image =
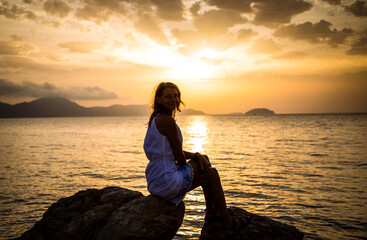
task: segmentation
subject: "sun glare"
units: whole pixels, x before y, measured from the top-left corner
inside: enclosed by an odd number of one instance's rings
[[[188,79],[192,80],[199,79],[203,79],[213,77],[214,69],[214,67],[200,61],[201,60],[197,60],[189,61],[191,60],[187,60],[182,62],[176,66],[172,66],[172,70],[170,72],[170,76],[174,79]]]
[[[139,52],[130,52],[125,49],[115,49],[114,54],[118,57],[124,60],[131,61],[140,64],[166,68],[167,70],[166,77],[179,80],[185,79],[196,80],[210,78],[214,76],[215,67],[197,58],[193,57],[186,57],[179,54],[175,52],[171,49],[164,47],[159,47],[157,46],[150,49],[142,49],[145,51]]]
[[[207,129],[207,123],[205,119],[201,116],[195,116],[191,117],[191,121],[187,129],[187,131],[189,138],[187,141],[188,148],[193,152],[198,152],[205,153],[206,148],[205,146],[207,142],[207,134],[208,136]]]

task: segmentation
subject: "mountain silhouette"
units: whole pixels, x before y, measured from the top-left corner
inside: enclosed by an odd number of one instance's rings
[[[0,118],[12,118],[35,117],[77,117],[100,116],[149,116],[149,109],[147,105],[114,105],[107,107],[89,107],[89,108],[81,106],[76,103],[69,100],[69,99],[58,97],[53,97],[49,98],[42,98],[29,102],[20,103],[13,105],[0,102]],[[190,109],[186,109],[181,113],[184,115],[201,115],[206,113]]]
[[[266,108],[257,108],[253,109],[245,113],[245,115],[250,116],[268,116],[275,115],[275,113],[273,111]]]

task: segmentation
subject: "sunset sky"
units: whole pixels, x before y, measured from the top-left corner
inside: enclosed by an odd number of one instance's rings
[[[222,113],[245,112],[253,108],[266,107],[278,113],[361,112],[367,112],[367,2],[359,0],[207,0],[203,1],[185,0],[26,0],[11,1],[0,0],[0,101],[12,104],[48,96],[64,96],[83,106],[106,106],[114,104],[149,104],[152,89],[161,81],[172,81],[180,87],[186,107],[214,114]]]

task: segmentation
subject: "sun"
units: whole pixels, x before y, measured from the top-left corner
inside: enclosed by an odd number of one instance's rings
[[[171,79],[180,80],[199,80],[211,78],[215,76],[216,67],[201,59],[209,57],[200,55],[188,56],[184,56],[177,52],[171,48],[159,46],[153,46],[155,47],[141,49],[141,51],[131,52],[133,51],[127,51],[123,48],[118,48],[113,51],[114,55],[122,60],[123,60],[139,64],[147,65],[161,68],[165,69],[162,73],[162,77],[166,77]]]
[[[191,80],[212,78],[214,76],[214,72],[215,68],[214,67],[199,60],[196,60],[184,59],[179,64],[172,66],[170,71],[169,72],[170,77],[174,79],[180,80],[187,79]]]

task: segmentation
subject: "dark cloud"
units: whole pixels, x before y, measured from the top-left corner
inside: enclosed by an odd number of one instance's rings
[[[58,87],[53,84],[49,83],[37,84],[38,83],[29,82],[15,83],[4,79],[0,79],[0,96],[15,97],[33,97],[37,98],[42,97],[63,97],[76,100],[94,100],[115,99],[119,97],[115,93],[102,89],[98,87],[72,87],[66,88]]]
[[[108,21],[110,17],[114,14],[119,14],[117,15],[125,14],[126,10],[123,4],[121,3],[124,1],[114,0],[105,1],[99,0],[81,0],[84,5],[82,8],[78,8],[75,14],[75,15],[78,19],[83,20],[93,21],[99,24],[103,22]]]
[[[181,0],[168,0],[170,1],[164,0],[151,0],[153,4],[157,7],[157,16],[161,18],[162,19],[167,20],[178,21],[183,20],[183,11],[184,9],[183,4]]]
[[[94,50],[101,49],[104,45],[104,43],[100,42],[82,41],[70,41],[72,42],[67,42],[58,44],[59,47],[68,49],[71,52],[86,53],[90,53],[94,51]]]
[[[348,55],[367,55],[367,29],[352,45],[350,49],[347,52]]]
[[[43,8],[48,14],[62,18],[66,17],[72,9],[71,7],[64,2],[60,0],[48,0],[43,4]]]
[[[340,5],[341,4],[341,0],[321,0],[327,2],[331,5]]]
[[[195,3],[191,6],[189,10],[190,10],[191,14],[195,17],[197,17],[199,14],[198,13],[201,8],[201,2],[197,2]]]
[[[272,39],[260,38],[253,42],[250,52],[252,53],[271,54],[275,53],[281,50]]]
[[[251,12],[252,9],[251,9],[250,5],[252,1],[250,0],[205,0],[206,3],[211,6],[215,6],[221,9],[224,9],[233,10],[245,13],[246,12]]]
[[[148,14],[143,14],[135,24],[135,28],[140,32],[145,34],[158,43],[164,45],[168,45],[169,43],[166,36],[162,30],[155,17],[151,14],[147,13]]]
[[[344,9],[349,12],[350,12],[354,15],[358,17],[366,17],[367,15],[367,5],[365,1],[355,0],[352,4],[344,6]]]
[[[209,37],[214,37],[219,34],[226,34],[229,28],[235,26],[236,24],[240,24],[244,23],[248,20],[242,17],[241,17],[240,13],[235,11],[229,10],[212,10],[204,13],[194,18],[194,25],[200,33],[207,35]]]
[[[25,9],[25,7],[21,5],[15,4],[9,4],[8,1],[3,1],[1,5],[0,6],[0,15],[2,15],[6,17],[7,18],[15,20],[23,20],[25,19],[36,20],[37,18],[36,14],[33,11]]]
[[[242,42],[248,41],[249,40],[253,37],[259,34],[255,32],[251,29],[240,29],[237,33],[237,41]]]
[[[277,0],[269,0],[265,1],[259,1],[253,4],[253,11],[255,15],[254,24],[261,25],[272,28],[276,27],[281,24],[289,23],[293,16],[304,12],[311,9],[313,5],[308,2],[301,0],[285,0],[281,1]]]
[[[353,30],[349,28],[345,28],[340,31],[334,28],[333,30],[330,28],[332,24],[324,20],[320,20],[320,22],[313,24],[310,22],[306,22],[302,24],[293,24],[286,26],[280,27],[274,32],[274,36],[296,40],[303,40],[307,41],[311,43],[326,43],[334,47],[338,45],[344,43],[346,38],[352,35]]]

